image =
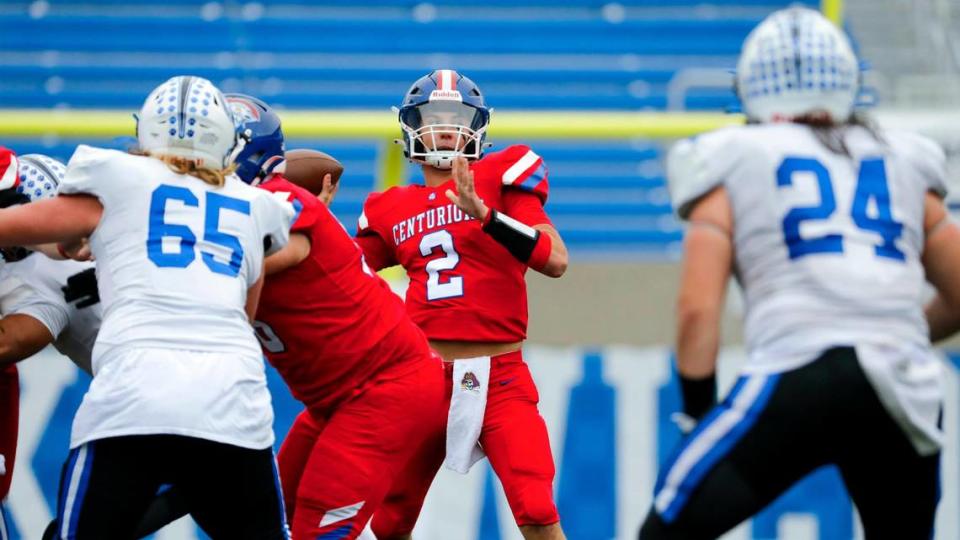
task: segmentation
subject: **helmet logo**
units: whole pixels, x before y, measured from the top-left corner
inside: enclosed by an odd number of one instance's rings
[[[429,101],[443,100],[458,101],[462,101],[462,96],[460,92],[456,90],[442,90],[438,89],[432,91],[429,98]]]
[[[227,100],[238,124],[242,125],[249,122],[260,122],[260,112],[253,103],[239,98],[227,98]]]

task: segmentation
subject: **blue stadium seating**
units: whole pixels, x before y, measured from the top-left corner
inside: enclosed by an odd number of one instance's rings
[[[153,0],[137,3],[126,0],[51,0],[45,5],[9,2],[0,7],[0,26],[17,31],[0,33],[0,102],[5,107],[75,107],[137,109],[146,93],[163,79],[186,72],[210,78],[225,90],[253,93],[282,108],[385,108],[398,103],[410,82],[435,67],[454,67],[476,79],[495,108],[616,110],[665,109],[669,82],[679,70],[692,67],[733,68],[742,39],[767,12],[790,3],[783,0],[625,0],[614,3],[601,0],[486,0],[482,6],[460,0],[372,0],[351,6],[332,1],[280,0],[206,2],[195,0]],[[661,167],[662,148],[653,143],[570,141],[532,143],[548,162],[552,189],[548,209],[576,256],[661,256],[675,253],[682,233],[671,215]],[[374,186],[379,141],[324,141],[291,141],[289,147],[315,147],[330,152],[346,163],[346,173],[334,211],[352,229],[366,193]],[[722,110],[735,102],[730,89],[692,89],[683,100],[689,110]],[[77,141],[35,140],[6,142],[20,152],[42,151],[67,159]]]

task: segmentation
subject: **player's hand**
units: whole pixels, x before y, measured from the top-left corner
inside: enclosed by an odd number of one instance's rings
[[[83,238],[78,241],[58,244],[57,249],[60,254],[70,259],[82,262],[95,260],[89,242],[88,238]]]
[[[70,276],[67,280],[67,285],[61,288],[64,293],[65,301],[70,302],[80,300],[77,304],[77,308],[85,308],[100,302],[100,299],[94,267]]]
[[[454,161],[452,170],[457,192],[449,189],[445,192],[446,196],[459,208],[465,213],[483,222],[490,210],[475,191],[474,173],[469,169],[467,158],[457,157]]]
[[[321,191],[317,196],[323,204],[329,207],[332,203],[338,190],[339,182],[335,183],[333,182],[331,173],[327,173],[324,177]]]

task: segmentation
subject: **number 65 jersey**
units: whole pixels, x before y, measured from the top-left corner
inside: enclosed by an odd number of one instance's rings
[[[406,295],[407,312],[430,339],[499,342],[514,342],[526,339],[527,305],[524,277],[527,267],[481,229],[480,222],[461,211],[445,195],[446,190],[456,190],[452,179],[438,186],[408,185],[369,195],[359,222],[357,238],[371,267],[377,270],[400,263],[411,279]],[[488,207],[498,210],[530,226],[550,223],[543,209],[548,192],[547,173],[543,160],[525,145],[514,145],[472,163],[476,191]]]
[[[920,136],[899,132],[884,132],[877,137],[861,126],[838,131],[849,155],[830,150],[808,126],[785,123],[727,128],[676,144],[668,158],[669,185],[674,205],[684,219],[697,199],[719,186],[725,187],[733,211],[735,272],[746,299],[745,333],[751,360],[746,370],[779,371],[797,367],[830,346],[878,343],[928,345],[928,331],[921,306],[925,274],[919,258],[924,244],[924,201],[927,191],[944,196],[944,156],[938,145]]]

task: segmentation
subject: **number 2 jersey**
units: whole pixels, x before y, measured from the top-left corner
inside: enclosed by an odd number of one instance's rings
[[[315,196],[278,175],[273,175],[259,187],[292,201],[299,213],[290,233],[306,235],[310,242],[310,253],[301,263],[268,276],[263,288],[255,324],[257,335],[271,363],[283,377],[295,398],[322,414],[384,376],[396,376],[419,365],[418,361],[429,358],[431,354],[426,339],[406,315],[402,301],[365,263],[361,250],[334,215]]]
[[[927,191],[944,196],[944,155],[936,143],[915,134],[885,131],[876,137],[864,127],[851,127],[839,132],[850,156],[828,150],[809,127],[787,123],[727,128],[677,143],[668,157],[669,184],[674,205],[684,219],[697,199],[720,185],[726,189],[733,211],[735,272],[746,298],[745,333],[750,360],[744,370],[769,372],[796,368],[831,346],[867,343],[913,344],[928,348],[928,330],[922,308],[924,273],[920,258],[924,243],[924,201]]]
[[[260,279],[265,255],[285,245],[294,212],[292,205],[230,176],[222,187],[211,186],[194,177],[176,173],[158,159],[80,145],[70,160],[59,193],[95,195],[103,207],[101,218],[90,238],[104,317],[93,351],[93,381],[74,419],[71,448],[105,437],[141,434],[177,434],[255,449],[267,448],[273,443],[272,414],[262,355],[245,311],[248,290]]]
[[[462,212],[445,195],[446,189],[455,190],[453,178],[438,186],[412,185],[392,188],[382,193],[371,194],[365,203],[359,222],[357,238],[371,266],[378,269],[400,264],[406,271],[410,282],[406,295],[407,312],[431,340],[514,342],[525,340],[527,325],[527,297],[524,276],[528,266],[512,256],[506,248],[482,231],[479,221]],[[543,209],[548,193],[547,171],[542,159],[525,145],[515,145],[471,163],[477,193],[489,208],[496,209],[530,226],[550,223]]]

